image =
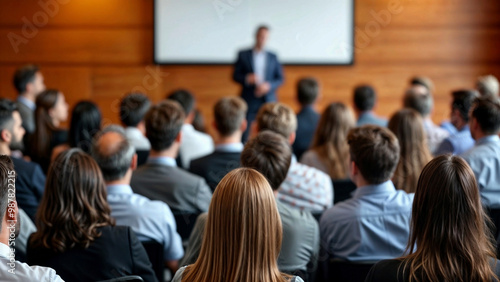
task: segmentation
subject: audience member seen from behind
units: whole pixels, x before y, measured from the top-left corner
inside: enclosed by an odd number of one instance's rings
[[[55,269],[65,281],[96,281],[110,279],[128,275],[139,275],[146,281],[157,281],[145,250],[130,227],[124,227],[114,226],[114,220],[110,215],[110,208],[107,202],[106,187],[100,169],[94,160],[80,149],[71,149],[58,155],[50,168],[47,176],[46,191],[42,199],[37,217],[37,231],[30,237],[27,256],[29,264],[47,266]]]
[[[495,76],[491,75],[488,75],[484,76],[478,77],[476,84],[476,88],[479,92],[481,96],[486,96],[497,97],[499,96],[500,86],[498,79]]]
[[[394,114],[389,121],[388,128],[397,136],[400,146],[400,155],[399,162],[394,173],[392,180],[396,189],[403,190],[409,193],[414,193],[417,186],[418,178],[423,168],[432,158],[428,148],[421,116],[415,111],[411,109],[402,109]]]
[[[347,135],[350,129],[354,128],[355,124],[354,116],[351,110],[345,105],[341,103],[332,103],[324,110],[315,134],[311,149],[304,154],[300,161],[302,163],[309,166],[314,167],[328,174],[333,179],[344,179],[348,178],[349,153],[349,147],[347,143]]]
[[[36,100],[36,109],[35,113],[36,127],[34,134],[30,137],[30,147],[27,149],[32,160],[40,164],[45,174],[47,173],[51,160],[51,155],[54,148],[59,145],[67,142],[68,138],[68,131],[60,129],[60,124],[68,119],[68,105],[63,94],[57,90],[49,89],[41,93]]]
[[[0,245],[0,281],[13,281],[17,282],[34,281],[61,282],[64,281],[56,273],[53,269],[45,267],[35,266],[30,266],[15,259],[11,250],[12,244],[18,242],[14,239],[19,235],[20,227],[20,223],[18,217],[18,208],[14,197],[12,197],[10,191],[14,185],[15,173],[13,164],[10,158],[4,155],[0,155]]]
[[[151,147],[149,141],[145,136],[145,125],[144,118],[151,105],[151,101],[145,94],[139,93],[130,93],[121,100],[120,107],[120,119],[125,128],[125,132],[128,140],[134,147],[136,151],[149,151]]]
[[[374,110],[376,103],[377,97],[375,89],[369,85],[360,85],[355,88],[353,97],[354,103],[354,108],[357,118],[356,126],[360,126],[368,124],[378,125],[383,127],[387,126],[387,120],[379,117],[374,114]]]
[[[386,260],[379,262],[372,268],[365,281],[381,281],[388,282],[395,281],[497,281],[500,273],[500,263],[495,258],[494,247],[492,243],[493,238],[487,226],[489,220],[483,210],[479,195],[479,190],[473,172],[464,160],[459,157],[450,155],[441,155],[430,162],[423,170],[419,180],[414,199],[411,221],[411,235],[407,245],[408,254],[398,259]]]
[[[347,138],[350,149],[350,177],[357,187],[351,199],[339,203],[323,213],[320,223],[321,246],[329,258],[358,262],[372,262],[384,259],[396,258],[402,255],[409,237],[409,228],[411,208],[413,195],[405,192],[396,190],[391,180],[399,160],[399,144],[395,135],[388,129],[372,125],[366,125],[351,130]]]
[[[173,279],[174,282],[205,281],[239,281],[243,282],[266,281],[303,281],[302,279],[280,272],[276,263],[280,251],[283,231],[282,230],[281,221],[271,187],[265,177],[255,170],[247,168],[239,168],[228,173],[221,181],[216,189],[210,206],[200,255],[194,264],[182,268],[178,271]]]
[[[320,87],[315,78],[302,78],[296,83],[297,99],[301,107],[297,115],[297,122],[296,139],[292,147],[295,155],[297,159],[301,159],[303,153],[309,149],[321,115],[316,111],[315,106],[319,96]]]
[[[240,166],[240,156],[244,146],[241,142],[243,132],[246,130],[247,124],[246,118],[247,106],[245,101],[238,97],[226,97],[219,100],[214,107],[214,127],[217,134],[215,151],[209,155],[191,161],[190,168],[190,172],[198,175],[204,178],[213,192],[221,179],[230,171]]]

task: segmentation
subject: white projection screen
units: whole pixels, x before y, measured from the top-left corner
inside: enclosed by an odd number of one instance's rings
[[[282,64],[315,65],[348,65],[353,63],[354,57],[353,39],[354,35],[354,0],[155,0],[154,15],[154,59],[156,64],[230,64],[234,62],[238,51],[253,46],[256,28],[263,24],[270,27],[270,34],[267,49],[276,53]]]

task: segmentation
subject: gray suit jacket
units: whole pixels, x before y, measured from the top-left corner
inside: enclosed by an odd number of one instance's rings
[[[211,190],[204,179],[177,167],[173,167],[159,164],[147,163],[138,168],[132,175],[131,186],[134,192],[142,195],[152,200],[160,200],[166,203],[170,208],[174,214],[185,213],[199,213],[208,211],[212,195]]]
[[[26,131],[26,133],[30,134],[34,133],[35,129],[35,124],[34,113],[29,107],[22,103],[18,101],[19,102],[16,102],[18,109],[22,119],[22,125],[23,127]]]

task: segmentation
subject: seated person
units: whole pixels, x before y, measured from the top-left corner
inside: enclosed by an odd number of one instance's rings
[[[144,117],[151,105],[151,101],[145,94],[139,93],[130,93],[121,100],[120,107],[120,120],[125,127],[125,131],[127,138],[136,151],[149,151],[151,147],[149,141],[145,136],[145,128]]]
[[[399,145],[396,136],[388,129],[372,125],[367,125],[351,130],[347,138],[350,149],[350,177],[357,187],[351,199],[341,202],[324,212],[320,220],[321,247],[328,257],[342,260],[367,262],[398,257],[403,254],[409,237],[409,228],[411,208],[414,194],[408,194],[404,191],[396,190],[391,180],[399,160]]]
[[[357,119],[356,126],[360,126],[368,124],[376,125],[384,127],[387,126],[388,121],[375,115],[373,109],[375,108],[377,96],[375,90],[372,86],[368,85],[359,85],[354,90],[354,98],[353,96],[354,104],[354,108],[356,113]]]
[[[144,248],[130,227],[114,226],[114,220],[110,214],[111,210],[106,200],[106,187],[100,169],[94,160],[80,149],[71,149],[59,154],[50,168],[47,177],[46,192],[40,205],[40,211],[37,215],[37,231],[31,235],[28,243],[27,258],[28,264],[46,266],[54,268],[65,281],[94,281],[105,280],[130,275],[139,275],[146,281],[157,281],[146,252]]]

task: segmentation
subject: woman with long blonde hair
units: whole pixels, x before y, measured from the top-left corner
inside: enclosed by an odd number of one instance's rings
[[[404,190],[409,193],[414,193],[417,185],[418,178],[423,168],[432,158],[432,156],[428,148],[422,119],[419,113],[411,109],[402,109],[394,114],[389,121],[388,127],[398,138],[400,146],[400,159],[392,180],[396,188],[400,190]]]
[[[496,259],[492,236],[489,226],[491,222],[483,209],[480,198],[479,191],[473,171],[463,159],[457,156],[447,155],[441,155],[430,162],[425,166],[419,179],[413,204],[410,236],[407,247],[407,255],[397,259],[382,261],[373,266],[365,281],[403,282],[410,281],[498,281],[498,276],[500,272],[500,265]]]
[[[300,161],[302,163],[316,168],[330,175],[331,179],[348,179],[349,146],[346,141],[349,130],[355,127],[355,118],[352,110],[342,103],[331,103],[324,111],[320,119],[312,144],[311,149],[304,153]]]
[[[277,259],[280,251],[282,238],[282,227],[274,196],[271,188],[265,177],[254,169],[246,168],[239,168],[228,173],[221,181],[215,190],[209,209],[200,255],[194,264],[181,268],[176,274],[173,280],[175,282],[229,281],[248,282],[303,281],[299,278],[290,276],[279,271],[277,265]]]

